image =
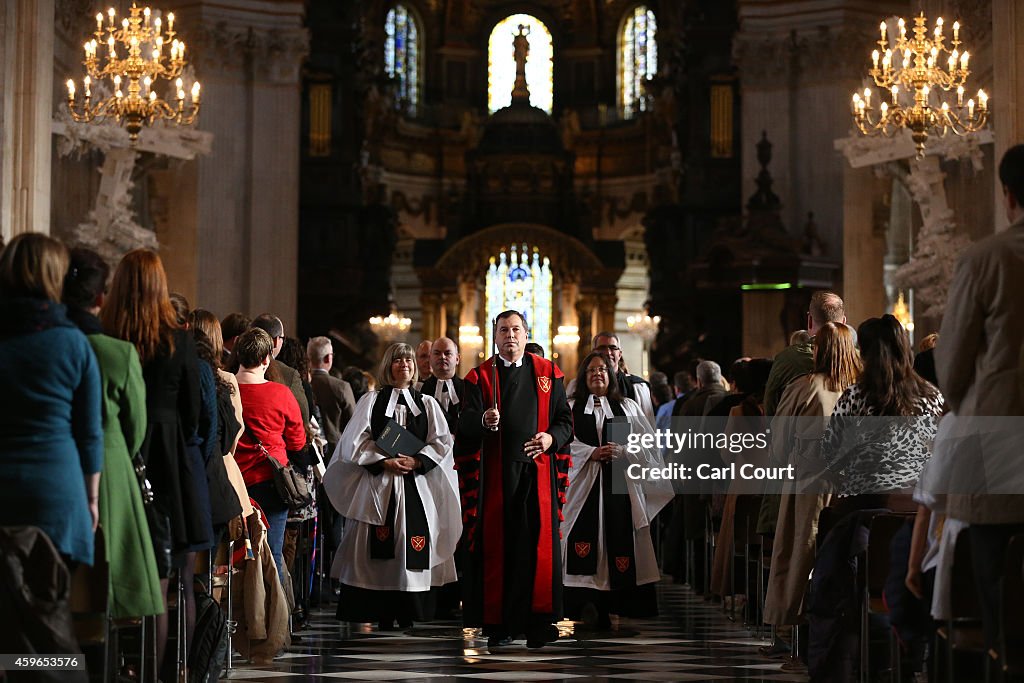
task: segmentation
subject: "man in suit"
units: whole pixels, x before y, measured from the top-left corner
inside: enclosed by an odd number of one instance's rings
[[[248,330],[251,325],[252,320],[244,314],[239,312],[228,314],[221,322],[221,327],[223,342],[222,363],[225,368],[232,368],[232,355],[235,342],[238,336]]]
[[[297,371],[276,359],[284,343],[285,333],[282,321],[276,316],[264,313],[253,320],[250,327],[262,329],[269,334],[273,341],[272,358],[270,367],[267,372],[266,378],[288,387],[295,397],[300,409],[307,434],[309,434],[310,409],[302,385],[301,377]]]
[[[355,401],[350,384],[346,381],[336,378],[330,374],[333,362],[333,347],[329,338],[322,336],[310,338],[306,347],[311,370],[311,385],[315,401],[320,410],[324,435],[327,441],[327,455],[332,454],[355,408]]]
[[[1009,227],[972,244],[957,261],[935,352],[935,365],[940,387],[947,403],[960,419],[1002,416],[1024,416],[1024,389],[1020,381],[1022,343],[1024,339],[1024,208],[1024,145],[1015,145],[1004,154],[998,169]],[[996,645],[1004,558],[1010,536],[1024,531],[1024,495],[1019,491],[1007,491],[1005,496],[985,492],[1000,483],[989,481],[985,490],[950,492],[945,503],[948,516],[969,523],[974,574],[981,603],[986,639],[990,647]],[[1018,449],[1005,451],[990,446],[978,452],[963,453],[962,466],[976,472],[987,468],[1016,470],[1020,464],[1005,461],[1021,457]],[[979,438],[978,443],[991,443]]]
[[[632,399],[637,402],[650,423],[655,424],[656,416],[649,384],[642,378],[624,371],[622,361],[622,351],[617,333],[606,331],[601,331],[592,340],[592,351],[599,353],[607,358],[611,363],[613,368],[619,368],[615,378],[623,396]],[[575,390],[575,378],[567,386],[567,392],[570,396]]]

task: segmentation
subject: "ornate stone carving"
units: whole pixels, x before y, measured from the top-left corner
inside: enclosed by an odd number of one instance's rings
[[[201,71],[241,70],[250,64],[256,79],[275,83],[298,83],[302,61],[309,51],[309,33],[305,28],[273,29],[239,26],[222,21],[214,24],[202,24],[191,31],[194,35],[196,61]]]
[[[857,79],[870,52],[864,47],[872,45],[873,35],[866,29],[843,27],[841,29],[823,26],[813,32],[768,35],[740,34],[734,43],[733,58],[743,76],[744,85],[769,88],[786,86],[799,82],[833,81],[846,78]]]

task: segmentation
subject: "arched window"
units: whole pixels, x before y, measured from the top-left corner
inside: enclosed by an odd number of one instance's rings
[[[516,76],[516,65],[514,57],[513,38],[518,33],[520,24],[528,28],[529,53],[526,64],[526,78],[530,96],[530,104],[551,114],[553,95],[552,37],[546,25],[535,17],[525,14],[516,14],[507,17],[495,25],[490,35],[488,50],[489,61],[488,100],[489,112],[493,113],[511,103],[511,96]]]
[[[395,107],[412,116],[416,115],[419,101],[420,55],[419,38],[420,34],[415,17],[404,5],[398,4],[388,12],[385,25],[386,36],[385,43],[385,69],[388,76],[396,80]]]
[[[639,112],[646,111],[649,106],[643,90],[643,83],[657,74],[657,62],[656,21],[654,13],[644,5],[636,6],[626,17],[620,36],[620,104],[623,118],[631,118]]]
[[[505,310],[516,310],[522,314],[530,332],[529,339],[541,345],[547,353],[551,354],[552,292],[552,279],[549,259],[541,257],[536,247],[531,250],[526,244],[518,245],[513,244],[507,252],[503,250],[497,257],[491,257],[486,279],[486,307],[488,320],[485,352],[489,355],[493,339],[491,323],[499,313]]]

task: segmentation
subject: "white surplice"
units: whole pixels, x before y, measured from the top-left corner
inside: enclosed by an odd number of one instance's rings
[[[331,576],[350,586],[373,590],[393,590],[420,592],[457,580],[454,552],[462,530],[460,499],[452,452],[454,440],[440,406],[431,396],[422,396],[428,423],[426,446],[421,453],[437,463],[428,473],[410,478],[397,477],[386,471],[375,475],[364,466],[383,461],[386,455],[376,447],[371,435],[370,419],[379,390],[362,396],[341,437],[325,473],[322,484],[334,508],[346,518],[345,531],[331,570]],[[415,484],[426,516],[429,532],[430,570],[415,571],[406,569],[405,488],[411,480]],[[383,524],[392,496],[395,501],[394,537],[396,546],[394,559],[370,559],[369,554],[369,534]]]
[[[566,503],[563,508],[562,553],[564,585],[601,590],[611,590],[605,534],[604,515],[604,491],[600,490],[597,554],[597,572],[593,575],[572,575],[565,573],[569,536],[593,486],[600,485],[601,463],[589,459],[596,448],[575,438],[571,445],[572,465],[570,469]],[[626,478],[626,486],[630,498],[634,535],[634,551],[637,585],[658,582],[660,577],[649,526],[655,515],[673,499],[674,493],[670,481],[646,479],[642,481]],[[654,433],[654,429],[639,405],[631,399],[625,398],[622,403],[623,411],[630,421],[632,434]],[[665,464],[659,449],[641,449],[636,454],[624,453],[627,465],[637,463],[644,467],[661,468]],[[599,399],[595,399],[592,411],[595,418],[598,440],[602,438],[603,426],[606,416],[611,414]]]

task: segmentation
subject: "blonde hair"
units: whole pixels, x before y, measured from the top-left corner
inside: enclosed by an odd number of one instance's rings
[[[376,376],[377,388],[395,385],[393,376],[391,372],[391,366],[394,361],[398,359],[409,359],[413,360],[413,375],[411,380],[412,384],[418,381],[418,368],[414,351],[409,344],[399,342],[390,345],[385,351],[383,356]]]
[[[69,266],[69,254],[65,245],[58,240],[42,233],[22,233],[13,238],[0,257],[0,294],[6,297],[25,297],[44,298],[58,302],[62,300],[63,282]]]
[[[829,391],[841,392],[858,379],[862,369],[862,362],[856,344],[852,328],[842,323],[827,322],[815,334],[814,363],[814,373],[824,375],[826,387]]]

